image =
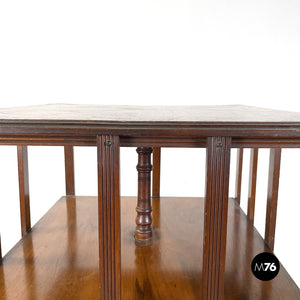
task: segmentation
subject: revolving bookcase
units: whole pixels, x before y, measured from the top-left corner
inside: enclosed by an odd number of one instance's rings
[[[300,299],[300,290],[281,264],[278,276],[270,281],[261,281],[253,276],[250,266],[254,255],[263,252],[273,252],[274,246],[281,152],[282,148],[300,148],[300,113],[280,111],[246,106],[112,106],[52,104],[48,105],[14,108],[4,108],[0,110],[0,145],[17,145],[22,239],[2,258],[0,266],[0,299],[7,299],[176,299]],[[27,147],[37,145],[64,146],[66,193],[35,225],[31,227]],[[206,148],[206,163],[198,167],[206,167],[205,197],[160,197],[160,173],[161,151],[162,147]],[[98,197],[76,196],[74,180],[74,146],[97,146]],[[258,148],[270,148],[270,154],[265,235],[263,239],[254,226],[254,218]],[[138,197],[120,197],[120,147],[137,147]],[[240,208],[243,151],[246,147],[251,149],[247,215]],[[231,149],[237,148],[236,192],[233,198],[228,195]],[[183,174],[176,169],[178,175],[188,179],[189,174]]]

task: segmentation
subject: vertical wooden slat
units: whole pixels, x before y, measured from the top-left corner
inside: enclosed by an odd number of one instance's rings
[[[247,214],[250,221],[252,223],[254,222],[255,202],[256,192],[257,172],[258,152],[258,148],[254,148],[252,149],[251,150],[250,159],[249,178],[248,199],[248,203]]]
[[[229,171],[230,167],[230,157],[231,137],[207,137],[207,144],[206,167],[206,186],[205,205],[204,228],[203,263],[202,299],[211,300],[224,300],[224,285],[225,267],[226,245],[227,224],[228,202]]]
[[[153,175],[152,192],[152,197],[160,197],[160,179],[161,161],[161,148],[159,147],[154,147],[153,150],[153,172],[152,177]]]
[[[74,151],[73,146],[72,146],[66,145],[68,146],[64,146],[65,167],[65,175],[66,191],[66,195],[75,195],[75,188],[74,169]]]
[[[241,194],[242,173],[243,157],[243,148],[239,148],[238,150],[237,148],[237,155],[236,172],[236,176],[235,193],[235,197],[236,201],[240,204]]]
[[[121,300],[121,272],[120,225],[120,201],[119,168],[120,142],[118,136],[106,135],[99,135],[97,139],[98,169],[98,197],[99,219],[99,250],[100,284],[100,295],[102,300]]]
[[[21,224],[21,228],[22,238],[26,233],[31,227],[30,212],[29,187],[29,183],[28,164],[28,157],[27,146],[18,145],[17,147],[18,165],[19,187],[20,209]]]
[[[1,239],[1,234],[0,236],[0,262],[2,259],[2,252]]]
[[[268,183],[267,204],[266,215],[265,236],[265,240],[273,252],[274,249],[275,232],[276,226],[276,222],[277,206],[278,198],[279,180],[280,172],[281,152],[281,148],[270,149],[269,172]]]
[[[5,276],[4,269],[2,265],[2,258],[1,241],[1,235],[0,238],[0,282],[1,290],[0,299],[8,299],[6,291],[5,280]]]

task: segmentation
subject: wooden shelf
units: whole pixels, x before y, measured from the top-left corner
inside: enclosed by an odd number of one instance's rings
[[[36,225],[16,245],[4,258],[0,266],[0,299],[99,299],[97,198],[93,197],[62,197]],[[122,285],[122,299],[200,299],[201,291],[203,226],[204,198],[153,198],[153,240],[138,243],[134,238],[136,197],[122,197],[121,206],[121,229]],[[300,299],[300,290],[282,266],[277,277],[269,282],[261,282],[252,275],[250,265],[253,257],[261,252],[270,250],[238,205],[233,199],[229,199],[225,284],[225,299],[231,300],[238,299]]]

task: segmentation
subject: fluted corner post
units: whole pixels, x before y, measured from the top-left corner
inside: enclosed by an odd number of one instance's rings
[[[206,182],[205,203],[203,252],[202,299],[209,300],[223,300],[224,298],[226,243],[227,227],[228,200],[229,178],[231,137],[207,137],[207,144],[206,167]]]
[[[98,208],[99,212],[98,216],[99,228],[99,254],[100,300],[121,300],[121,235],[120,212],[120,180],[119,176],[120,146],[120,141],[119,136],[109,135],[98,135],[97,140],[98,168]]]
[[[149,147],[138,147],[136,151],[137,151],[138,155],[138,163],[137,167],[138,175],[138,198],[136,210],[137,214],[136,219],[136,225],[135,238],[139,240],[146,240],[152,238],[152,217],[151,194],[151,173],[152,169],[151,160],[151,154],[153,149]]]

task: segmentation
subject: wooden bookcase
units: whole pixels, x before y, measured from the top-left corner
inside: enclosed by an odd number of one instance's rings
[[[40,106],[0,109],[0,145],[17,145],[22,239],[2,258],[0,266],[0,299],[221,299],[300,299],[300,290],[281,264],[278,276],[271,281],[260,281],[252,275],[250,265],[253,257],[260,252],[273,252],[274,246],[281,152],[282,148],[300,148],[300,113],[280,111],[244,106],[190,106],[174,107],[144,106],[98,106],[57,104]],[[65,155],[66,193],[31,229],[27,147],[33,145],[64,145]],[[162,147],[187,147],[206,148],[206,191],[204,197],[160,197],[160,164]],[[97,146],[98,164],[98,197],[77,197],[75,191],[73,146]],[[253,225],[254,217],[258,148],[270,148],[269,172],[265,238],[261,237]],[[120,147],[137,147],[138,197],[120,197]],[[247,215],[241,210],[240,205],[243,151],[246,147],[251,149],[248,204]],[[234,198],[228,198],[230,155],[232,148],[237,148],[236,193]],[[178,170],[179,175],[189,177]]]

